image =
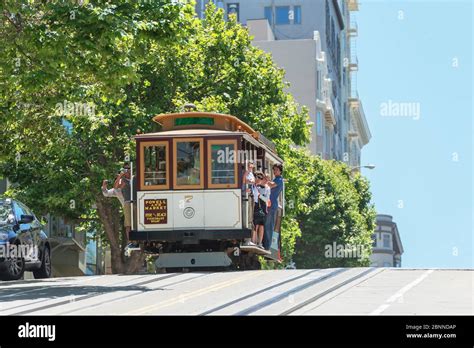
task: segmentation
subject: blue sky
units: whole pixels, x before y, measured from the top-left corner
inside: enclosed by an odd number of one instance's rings
[[[398,226],[405,251],[402,257],[402,267],[426,267],[473,268],[473,201],[472,166],[473,130],[472,61],[473,37],[472,31],[473,7],[471,1],[362,1],[357,16],[359,32],[357,43],[357,52],[359,60],[358,89],[372,135],[371,141],[362,151],[362,164],[374,163],[377,167],[373,170],[364,169],[362,173],[371,181],[373,200],[379,213],[392,215]],[[382,116],[381,104],[389,103],[412,103],[420,107],[419,120],[414,112],[411,117],[394,116],[397,110],[392,109],[392,116]]]

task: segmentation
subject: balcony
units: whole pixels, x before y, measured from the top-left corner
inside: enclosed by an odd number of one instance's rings
[[[47,227],[49,234],[49,238],[53,244],[58,246],[67,247],[75,250],[84,251],[85,249],[85,233],[76,233],[75,226],[67,223],[62,218],[58,218],[53,216],[49,216],[49,223]]]
[[[348,28],[348,33],[349,37],[353,37],[354,38],[358,36],[358,27],[357,22],[351,22],[349,27]]]
[[[326,123],[330,125],[336,125],[336,121],[334,108],[332,102],[330,95],[332,88],[332,83],[330,79],[324,79],[323,88],[321,95],[323,100],[318,102],[317,100],[317,105],[321,106],[324,112],[324,115]]]
[[[352,138],[357,138],[359,135],[357,131],[353,129],[350,129],[347,134],[349,138],[354,139]]]
[[[316,99],[316,104],[317,108],[321,109],[323,112],[325,119],[325,121],[327,124],[335,126],[336,125],[336,121],[334,109],[332,103],[332,101],[328,98],[323,99],[325,100]]]
[[[326,101],[326,109],[324,113],[324,115],[326,123],[327,123],[334,126],[336,125],[336,120],[334,110],[332,103],[330,99],[329,99],[327,100]]]
[[[349,11],[359,11],[359,4],[358,0],[348,0],[348,5]]]
[[[361,143],[360,146],[361,148],[365,145],[370,141],[371,135],[362,105],[362,104],[356,91],[349,99],[349,105],[351,117],[352,118],[351,122],[355,127],[351,130],[356,133],[359,138]]]
[[[358,71],[358,60],[357,56],[352,56],[349,63],[349,70],[352,72]]]

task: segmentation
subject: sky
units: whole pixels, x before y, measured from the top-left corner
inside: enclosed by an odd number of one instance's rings
[[[370,142],[362,150],[361,164],[376,164],[373,170],[363,169],[362,173],[370,180],[374,203],[378,213],[392,215],[398,227],[404,249],[401,267],[452,268],[473,268],[473,133],[473,109],[472,68],[473,36],[472,30],[473,8],[471,1],[391,1],[360,0],[360,11],[356,14],[358,26],[357,51],[359,63],[357,86],[372,136]]]

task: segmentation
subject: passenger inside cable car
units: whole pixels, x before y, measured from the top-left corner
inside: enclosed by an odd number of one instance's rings
[[[177,181],[178,185],[199,185],[201,180],[200,175],[200,142],[179,142],[177,145]]]

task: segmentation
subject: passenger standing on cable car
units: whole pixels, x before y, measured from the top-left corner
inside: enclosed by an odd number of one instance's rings
[[[265,250],[269,250],[271,246],[272,242],[272,237],[275,225],[276,220],[276,216],[278,209],[278,199],[283,189],[283,179],[282,175],[283,171],[283,166],[280,164],[274,164],[272,170],[273,168],[274,177],[273,181],[268,182],[267,184],[271,189],[270,200],[271,204],[268,215],[266,220],[265,229],[265,234],[264,238],[263,243]]]
[[[253,173],[254,165],[253,161],[249,160],[247,163],[247,168],[243,175],[243,179],[244,189],[248,188],[244,185],[251,185],[255,183],[255,177]]]
[[[122,205],[124,214],[124,224],[127,240],[129,243],[126,247],[131,250],[135,249],[139,249],[139,245],[130,241],[131,221],[131,203],[132,199],[131,190],[131,177],[130,164],[126,162],[117,177],[114,183],[114,188],[109,190],[107,188],[107,182],[105,179],[102,184],[102,192],[105,197],[115,197],[119,200]]]
[[[252,241],[249,245],[255,245],[261,249],[265,249],[263,247],[264,228],[267,214],[267,202],[270,198],[270,194],[269,190],[265,186],[264,174],[258,171],[255,175],[256,180],[254,185],[252,185],[252,193],[255,201],[254,206],[254,213],[253,217],[254,229],[252,232]]]
[[[246,162],[245,171],[243,172],[242,179],[242,194],[249,193],[249,197],[252,197],[255,202],[255,198],[253,198],[253,193],[252,188],[255,183],[255,177],[253,171],[254,167],[254,163],[251,159]],[[253,237],[252,239],[254,230],[252,228],[252,235],[250,239],[246,239],[244,243],[245,246],[253,246],[257,245],[254,242]],[[254,210],[252,206],[250,205],[249,208],[253,210]],[[253,216],[251,212],[249,212],[249,216]],[[250,203],[250,199],[249,202]]]
[[[121,177],[122,173],[117,174],[112,190],[107,188],[108,180],[103,180],[102,185],[102,192],[105,197],[116,197],[120,202],[123,207],[124,201],[123,196],[120,188],[119,187]]]

